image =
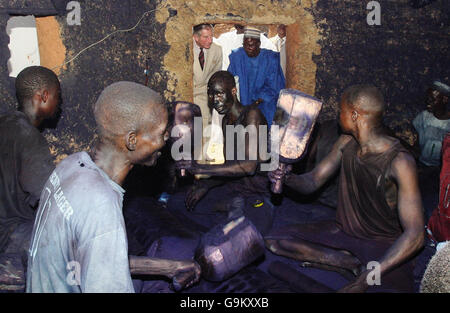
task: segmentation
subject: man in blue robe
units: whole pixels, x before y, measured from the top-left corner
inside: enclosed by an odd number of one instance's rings
[[[285,78],[280,65],[280,53],[265,49],[260,49],[260,31],[254,28],[246,27],[244,35],[243,47],[236,49],[229,55],[230,63],[228,70],[232,75],[239,77],[239,86],[240,102],[244,105],[249,105],[259,100],[260,104],[259,107],[268,122],[269,128],[272,123],[280,90],[285,88]]]

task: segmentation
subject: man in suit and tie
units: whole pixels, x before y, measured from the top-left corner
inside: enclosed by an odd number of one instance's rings
[[[200,107],[203,120],[203,130],[211,123],[211,113],[208,107],[207,94],[207,84],[210,77],[222,68],[222,48],[213,42],[213,29],[211,24],[200,24],[193,27],[193,42],[194,61],[193,65],[194,95],[194,103]]]

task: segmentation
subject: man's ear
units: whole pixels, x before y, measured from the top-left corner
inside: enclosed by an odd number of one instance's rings
[[[43,89],[41,93],[41,98],[44,103],[46,103],[48,99],[49,95],[49,93],[47,89]]]
[[[126,135],[125,142],[126,146],[129,151],[134,151],[136,150],[137,140],[137,135],[135,131],[129,131]]]
[[[43,102],[45,103],[48,99],[48,92],[46,89],[42,89],[37,91],[33,94],[32,101],[32,106],[34,110],[36,113],[39,112],[42,101]]]
[[[355,109],[354,111],[353,109],[352,114],[351,116],[353,121],[357,121],[355,120],[357,119],[359,114],[358,113]]]
[[[231,90],[232,95],[235,96],[237,93],[237,88],[235,87],[234,86]]]

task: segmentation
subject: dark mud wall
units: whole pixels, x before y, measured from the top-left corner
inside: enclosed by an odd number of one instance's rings
[[[0,16],[0,61],[3,65],[0,80],[1,91],[0,96],[1,109],[15,106],[13,79],[9,77],[5,66],[10,54],[7,46],[9,39],[5,31],[7,21],[9,17],[8,12],[30,14],[34,12],[38,16],[53,14],[49,19],[55,19],[54,25],[59,28],[62,46],[55,46],[56,49],[65,49],[65,61],[69,60],[81,50],[98,41],[116,30],[132,28],[147,10],[148,11],[137,28],[129,32],[119,32],[81,54],[72,62],[67,64],[62,68],[53,68],[58,73],[61,82],[63,103],[62,107],[63,113],[56,130],[46,130],[45,134],[51,145],[52,152],[58,161],[71,153],[85,149],[91,145],[95,129],[91,106],[96,100],[102,89],[113,82],[123,80],[145,83],[144,72],[147,58],[151,76],[147,85],[163,94],[166,89],[166,74],[162,68],[162,61],[169,48],[164,38],[164,25],[154,20],[156,1],[129,1],[119,0],[97,1],[79,1],[81,9],[81,25],[68,25],[67,20],[66,1],[60,1],[60,15],[51,1],[28,1],[30,8],[24,9],[23,1],[10,0]],[[51,47],[56,44],[53,37],[43,44]],[[45,30],[37,35],[42,38],[49,35]],[[45,14],[38,14],[46,7],[49,12]]]
[[[287,75],[289,86],[314,94],[324,100],[325,105],[320,119],[335,118],[340,95],[345,87],[357,83],[373,83],[382,90],[388,104],[387,124],[411,143],[416,139],[410,129],[410,121],[425,106],[422,101],[426,84],[435,77],[449,81],[449,12],[447,0],[438,0],[420,10],[409,6],[407,0],[379,1],[381,8],[381,25],[369,26],[366,21],[368,0],[340,1],[225,0],[197,1],[113,0],[79,1],[81,8],[81,25],[68,25],[65,5],[68,1],[46,1],[2,0],[0,7],[0,61],[2,65],[0,75],[0,110],[15,107],[13,80],[8,77],[6,64],[9,58],[6,24],[10,14],[34,14],[38,16],[50,16],[48,22],[59,30],[42,44],[62,52],[67,62],[81,50],[116,30],[132,28],[146,11],[150,11],[133,31],[117,33],[84,52],[73,61],[57,69],[63,89],[63,113],[58,128],[44,132],[58,161],[71,153],[87,148],[91,145],[94,132],[94,120],[90,108],[103,88],[114,81],[127,80],[145,83],[144,71],[147,58],[150,72],[149,86],[162,94],[168,102],[177,99],[192,100],[192,81],[191,26],[201,22],[272,24],[283,23],[290,25],[291,50],[287,60],[291,64]],[[43,38],[49,32],[44,30],[38,35]],[[49,58],[56,63],[56,57]]]
[[[378,1],[381,9],[381,25],[368,26],[365,18],[370,11],[366,9],[367,1],[331,1],[319,0],[312,11],[316,21],[325,19],[327,21],[319,25],[322,38],[320,42],[321,54],[313,57],[317,65],[316,80],[316,94],[327,102],[321,118],[334,118],[342,91],[351,84],[370,83],[380,88],[384,95],[388,106],[386,120],[386,124],[411,144],[416,136],[411,131],[411,121],[420,111],[425,109],[424,98],[426,88],[430,81],[436,78],[449,82],[450,56],[449,46],[450,40],[450,2],[446,0],[439,0],[419,9],[413,8],[408,1]]]

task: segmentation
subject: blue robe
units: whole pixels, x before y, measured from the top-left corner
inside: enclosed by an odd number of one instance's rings
[[[251,104],[259,98],[263,100],[259,107],[266,119],[270,128],[276,109],[279,93],[281,89],[285,88],[285,80],[280,63],[280,53],[261,48],[259,55],[253,58],[249,58],[242,47],[232,51],[229,57],[230,63],[228,70],[233,76],[239,76],[239,83],[240,101],[243,105],[247,105]]]

